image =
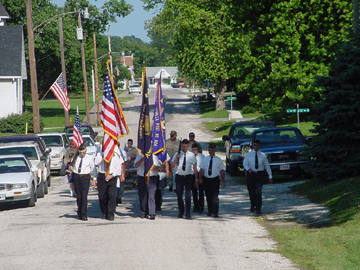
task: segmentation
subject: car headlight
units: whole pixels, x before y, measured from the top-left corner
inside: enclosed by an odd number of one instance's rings
[[[51,157],[52,158],[61,158],[61,154],[59,153],[54,153],[56,154],[52,154]]]
[[[229,152],[234,153],[240,153],[241,152],[240,149],[240,145],[234,145],[232,146],[231,147],[231,151]]]
[[[28,187],[27,183],[17,183],[12,185],[14,186],[11,188],[15,189],[24,188],[28,188]]]

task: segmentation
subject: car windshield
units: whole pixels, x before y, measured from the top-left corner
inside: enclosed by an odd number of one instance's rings
[[[29,172],[30,170],[24,158],[18,157],[14,158],[8,158],[0,159],[0,174],[8,173],[25,172]]]
[[[89,127],[85,126],[81,126],[81,129],[82,135],[90,135],[91,133],[91,131]],[[64,131],[67,135],[68,133],[68,136],[72,136],[73,132],[73,127],[68,127],[64,129]]]
[[[61,147],[63,146],[63,142],[62,141],[61,136],[56,136],[57,135],[53,136],[41,136],[43,140],[44,140],[46,145],[50,147],[51,146],[57,146]]]
[[[257,132],[255,138],[254,137],[255,141],[257,139],[261,141],[262,146],[278,144],[285,145],[292,145],[302,143],[303,141],[300,134],[294,130],[269,130],[267,131]]]
[[[13,147],[11,148],[0,148],[0,155],[5,155],[18,154],[22,154],[28,158],[30,160],[39,160],[35,147]]]
[[[140,85],[136,84],[133,85],[129,87],[140,87]]]
[[[93,140],[89,137],[85,137],[83,138],[84,140],[84,144],[87,146],[94,146],[95,144]]]
[[[232,136],[235,137],[245,138],[249,138],[253,130],[270,127],[270,126],[265,124],[263,125],[251,124],[249,125],[239,125],[234,127],[233,134]]]

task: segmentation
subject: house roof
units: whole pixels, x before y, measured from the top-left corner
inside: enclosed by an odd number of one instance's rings
[[[133,67],[134,66],[133,55],[129,56],[125,56],[125,65],[131,67]],[[117,62],[122,65],[124,64],[124,58],[122,55],[121,57],[117,59]]]
[[[0,53],[1,57],[0,72],[0,77],[20,77],[26,79],[25,53],[24,46],[23,27],[15,25],[11,25],[7,26],[0,26]]]
[[[146,73],[147,77],[149,77],[160,78],[160,74],[162,71],[162,77],[165,78],[170,76],[171,77],[176,77],[177,75],[177,67],[146,67]]]
[[[1,0],[0,1],[0,19],[9,19],[10,17],[3,6],[1,2]]]

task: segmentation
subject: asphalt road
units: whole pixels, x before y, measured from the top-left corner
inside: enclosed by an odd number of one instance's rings
[[[289,260],[274,252],[276,244],[269,236],[268,232],[256,222],[254,216],[250,214],[246,187],[240,186],[227,175],[225,189],[221,189],[219,219],[208,217],[204,214],[193,214],[193,220],[178,219],[175,193],[165,190],[163,208],[154,221],[140,218],[137,190],[126,190],[123,201],[117,208],[115,221],[102,220],[98,203],[96,190],[90,191],[88,212],[89,220],[85,222],[76,219],[76,200],[69,196],[65,177],[53,176],[48,195],[38,201],[34,208],[21,208],[13,205],[0,210],[0,269],[199,269],[255,269],[297,269]],[[213,134],[209,134],[203,126],[202,121],[197,114],[198,108],[189,102],[186,89],[164,89],[164,95],[168,96],[166,122],[168,134],[173,129],[178,131],[179,137],[186,138],[190,131],[195,132],[197,138],[206,148],[206,143],[213,138]],[[123,105],[124,112],[130,129],[130,136],[121,139],[123,144],[130,137],[136,140],[136,135],[140,101],[140,94],[135,100]],[[149,91],[151,96],[155,91]],[[264,212],[267,207],[264,202]]]

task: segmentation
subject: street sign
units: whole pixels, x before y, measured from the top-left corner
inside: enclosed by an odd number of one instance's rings
[[[236,100],[236,97],[227,96],[227,98],[226,96],[227,100]]]
[[[310,112],[310,109],[308,108],[302,108],[304,109],[299,109],[299,113],[306,113]],[[287,113],[297,113],[297,109],[287,109]]]

